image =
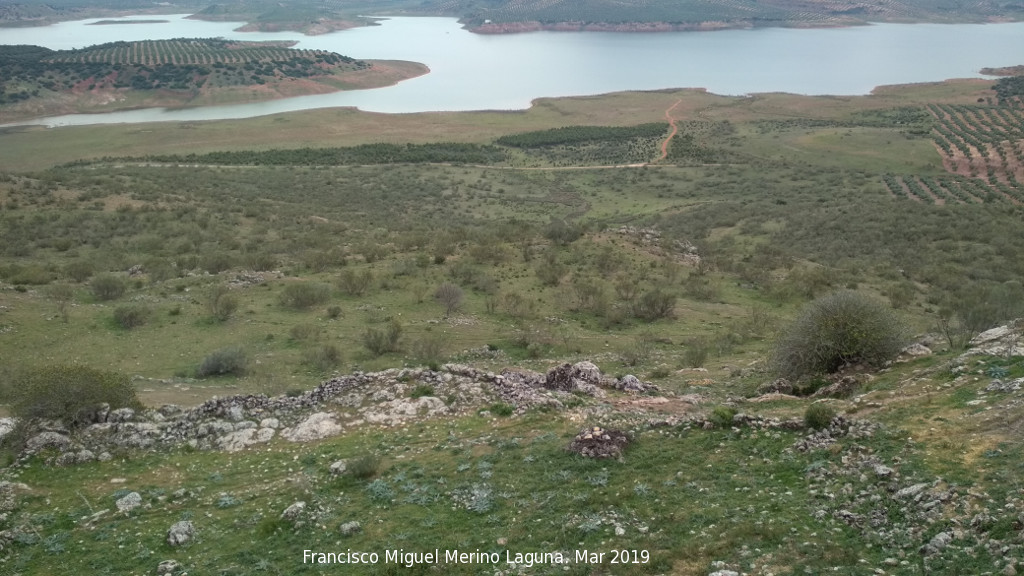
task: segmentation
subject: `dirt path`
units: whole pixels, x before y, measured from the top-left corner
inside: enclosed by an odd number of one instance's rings
[[[678,133],[678,127],[675,120],[671,115],[671,111],[682,102],[682,99],[678,99],[674,104],[665,111],[665,116],[669,123],[672,129],[670,135],[661,143],[661,156],[656,161],[666,160],[668,151],[668,146],[673,137]]]

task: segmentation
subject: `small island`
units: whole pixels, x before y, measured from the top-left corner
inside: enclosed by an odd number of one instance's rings
[[[384,87],[427,73],[429,68],[419,62],[358,60],[328,51],[295,49],[288,42],[239,42],[220,39],[174,39],[170,40],[107,43],[76,50],[56,51],[36,46],[0,46],[0,118],[6,121],[45,115],[91,112],[107,112],[121,109],[155,107],[180,107],[249,102],[346,90]]]

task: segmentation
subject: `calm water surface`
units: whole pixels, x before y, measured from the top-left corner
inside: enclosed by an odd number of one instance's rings
[[[0,44],[36,44],[55,49],[77,48],[110,41],[194,37],[220,37],[243,40],[297,40],[299,48],[328,50],[363,59],[398,59],[422,62],[431,68],[430,74],[386,88],[291,98],[269,102],[172,110],[156,109],[45,118],[25,123],[57,125],[162,121],[190,121],[248,117],[315,108],[349,106],[368,111],[394,113],[528,108],[534,98],[599,94],[627,90],[702,87],[714,93],[733,95],[767,92],[846,95],[866,94],[878,85],[934,81],[958,77],[978,77],[981,67],[1024,64],[1024,23],[976,25],[890,24],[831,29],[769,29],[637,34],[544,32],[491,36],[468,33],[451,18],[390,18],[377,25],[308,38],[298,33],[245,33],[232,31],[241,24],[187,20],[180,16],[140,16],[136,19],[167,19],[167,24],[89,25],[97,19],[63,23],[40,28],[0,29]]]

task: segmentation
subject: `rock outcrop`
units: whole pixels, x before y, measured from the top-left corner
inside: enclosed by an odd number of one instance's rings
[[[558,366],[543,374],[526,370],[506,370],[500,374],[452,363],[436,371],[425,369],[395,369],[374,373],[357,373],[333,378],[304,393],[292,396],[241,395],[215,398],[188,410],[171,404],[153,410],[97,409],[93,423],[73,434],[56,423],[48,424],[30,438],[22,458],[46,451],[57,452],[48,462],[57,465],[70,465],[97,460],[110,460],[112,452],[124,449],[156,449],[187,445],[196,449],[234,452],[281,438],[291,442],[310,442],[341,434],[347,426],[363,425],[398,426],[417,419],[468,413],[498,401],[511,405],[519,414],[532,407],[549,406],[560,410],[575,393],[602,397],[606,388],[638,393],[657,389],[630,375],[618,380],[604,376],[596,365],[587,361]],[[411,398],[416,387],[430,387],[434,394]],[[0,434],[15,427],[13,418],[0,420]]]

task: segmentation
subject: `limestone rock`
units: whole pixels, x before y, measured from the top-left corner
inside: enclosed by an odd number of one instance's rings
[[[621,390],[629,392],[637,392],[642,393],[652,389],[653,387],[642,382],[635,376],[630,374],[624,376],[615,383],[615,388]]]
[[[875,474],[878,478],[887,478],[891,477],[894,472],[893,468],[883,465],[879,464],[874,466],[873,470]]]
[[[246,448],[254,444],[267,442],[273,438],[275,430],[271,428],[246,428],[228,434],[217,439],[217,443],[220,448],[229,452],[235,452]]]
[[[0,439],[2,439],[8,434],[13,431],[16,425],[16,420],[13,418],[0,418]]]
[[[338,460],[330,465],[329,469],[331,476],[339,476],[344,474],[347,470],[347,460]]]
[[[115,501],[118,511],[124,513],[128,513],[142,505],[142,498],[140,494],[136,492],[132,492]]]
[[[179,562],[175,560],[163,560],[157,567],[157,575],[172,575],[181,569],[181,566]]]
[[[352,521],[341,524],[340,531],[343,536],[348,536],[356,533],[361,531],[361,524],[356,521]]]
[[[173,547],[179,546],[190,542],[196,534],[196,530],[192,522],[188,521],[179,521],[171,526],[167,534],[166,540],[168,544]]]
[[[336,435],[341,432],[341,427],[337,422],[333,414],[322,412],[318,412],[311,415],[293,428],[286,428],[280,433],[283,437],[292,442],[306,442],[325,438]]]
[[[826,397],[833,398],[844,398],[852,395],[859,385],[856,377],[849,375],[845,375],[835,382],[816,391],[811,397],[814,398],[822,398]]]
[[[544,384],[545,388],[567,392],[581,392],[591,395],[595,394],[598,386],[601,382],[601,373],[597,366],[592,363],[584,361],[573,364],[564,364],[551,369],[547,372]]]
[[[923,491],[928,487],[928,483],[920,483],[902,489],[896,492],[895,497],[900,499],[913,497],[917,495]]]
[[[293,522],[297,521],[305,510],[307,504],[303,501],[297,501],[286,508],[281,515],[281,519]]]
[[[106,421],[115,423],[124,422],[129,422],[135,418],[135,411],[130,408],[120,408],[110,412]]]
[[[901,350],[896,361],[908,361],[913,359],[932,355],[932,350],[928,347],[920,343],[915,343],[907,346]]]
[[[34,436],[27,441],[26,449],[31,452],[35,452],[45,448],[52,447],[60,449],[67,448],[70,444],[70,440],[66,435],[51,431],[44,431]]]
[[[793,393],[793,387],[789,380],[783,378],[779,378],[773,381],[763,384],[758,389],[758,394],[762,395],[767,394],[774,393],[790,395]]]
[[[444,402],[437,397],[425,396],[416,399],[398,398],[382,403],[378,406],[364,409],[363,416],[367,423],[394,425],[419,416],[434,416],[448,413],[448,409]]]

